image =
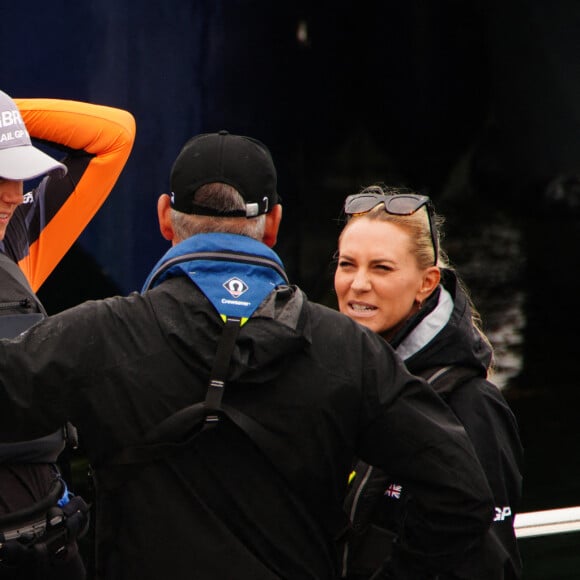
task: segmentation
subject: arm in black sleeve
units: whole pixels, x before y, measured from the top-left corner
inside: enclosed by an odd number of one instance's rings
[[[447,402],[464,426],[475,449],[487,477],[495,501],[495,516],[483,546],[473,552],[468,561],[462,568],[462,574],[470,578],[478,578],[482,571],[487,571],[487,577],[521,578],[521,562],[514,529],[514,519],[521,499],[523,452],[516,420],[504,397],[496,386],[480,378],[465,383],[453,391]]]
[[[484,473],[473,447],[464,429],[450,409],[426,383],[410,375],[394,355],[391,361],[385,361],[385,367],[369,371],[368,380],[372,381],[382,375],[383,385],[378,387],[378,401],[368,403],[370,410],[374,404],[379,412],[366,428],[357,453],[363,460],[384,470],[397,481],[404,482],[411,497],[388,573],[397,568],[395,578],[427,578],[454,568],[466,559],[470,550],[482,540],[493,519],[493,506],[492,495]],[[384,385],[394,385],[395,396],[386,391]]]

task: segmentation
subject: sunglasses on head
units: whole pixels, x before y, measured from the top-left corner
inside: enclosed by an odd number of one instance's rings
[[[428,196],[416,194],[401,194],[385,195],[374,193],[360,193],[347,196],[344,206],[344,213],[349,216],[354,216],[367,213],[379,205],[383,203],[385,212],[392,215],[398,215],[403,216],[413,214],[424,206],[426,207],[428,216],[431,238],[434,251],[434,265],[437,265],[438,249],[438,243],[433,216],[434,212],[433,204]]]

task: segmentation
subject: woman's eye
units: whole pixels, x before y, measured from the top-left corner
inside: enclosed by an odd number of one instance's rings
[[[350,262],[343,260],[339,260],[338,265],[340,268],[344,268],[351,267],[353,264]]]

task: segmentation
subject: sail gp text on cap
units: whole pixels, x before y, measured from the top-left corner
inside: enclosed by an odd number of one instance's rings
[[[21,115],[18,110],[4,110],[0,112],[0,125],[1,129],[0,136],[0,144],[7,142],[11,142],[10,145],[15,146],[14,140],[20,140],[24,146],[30,143],[28,135]]]
[[[24,180],[33,179],[48,174],[58,177],[63,177],[67,172],[66,166],[37,148],[33,146],[22,115],[15,101],[8,95],[0,90],[0,177],[10,180]]]

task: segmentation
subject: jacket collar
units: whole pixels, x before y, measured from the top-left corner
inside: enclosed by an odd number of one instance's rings
[[[148,277],[143,287],[143,291],[153,288],[169,278],[186,275],[205,294],[222,318],[237,317],[244,321],[248,319],[264,299],[277,287],[287,285],[288,281],[281,261],[277,254],[263,244],[246,236],[220,233],[197,234],[174,246],[159,260]]]
[[[454,306],[453,300],[449,292],[441,286],[438,295],[438,300],[435,306],[403,339],[395,351],[405,360],[408,359],[432,341],[439,332],[446,326],[450,319]]]

